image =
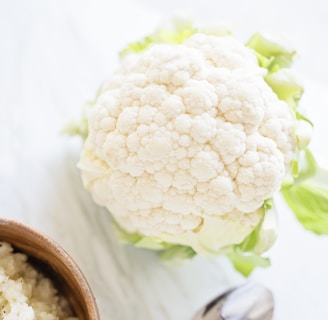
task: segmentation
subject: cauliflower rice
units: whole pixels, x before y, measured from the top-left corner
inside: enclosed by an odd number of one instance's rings
[[[11,245],[4,242],[0,242],[0,320],[77,320],[77,318],[72,316],[72,313],[65,298],[59,295],[49,278],[47,278],[28,263],[26,254],[14,252]]]

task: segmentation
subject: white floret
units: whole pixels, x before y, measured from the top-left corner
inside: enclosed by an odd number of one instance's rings
[[[190,245],[196,250],[206,247],[216,250],[227,245],[240,242],[262,218],[260,208],[265,200],[271,197],[279,188],[287,172],[295,147],[294,120],[287,104],[279,100],[263,79],[263,71],[258,65],[256,56],[242,44],[230,37],[219,37],[197,34],[187,39],[183,45],[154,45],[146,51],[123,60],[120,70],[106,83],[104,91],[92,109],[89,119],[90,132],[80,164],[84,182],[98,203],[108,208],[118,222],[126,231],[156,237],[165,241]]]

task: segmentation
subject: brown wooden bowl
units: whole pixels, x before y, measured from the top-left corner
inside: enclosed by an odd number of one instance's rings
[[[7,242],[13,246],[15,251],[24,253],[29,257],[29,261],[47,276],[51,278],[58,291],[67,298],[75,315],[80,320],[98,320],[100,319],[95,299],[89,286],[86,279],[77,265],[69,255],[54,240],[30,227],[20,222],[7,219],[0,218],[0,241]]]

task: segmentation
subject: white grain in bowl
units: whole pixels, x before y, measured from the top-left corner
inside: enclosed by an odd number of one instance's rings
[[[41,320],[77,320],[77,318],[72,316],[72,312],[66,299],[60,295],[50,279],[38,270],[27,261],[27,255],[13,251],[13,247],[8,243],[4,242],[0,242],[0,319],[5,320],[18,320],[16,319],[32,320],[36,319]]]
[[[59,294],[66,298],[73,313],[79,320],[100,320],[97,306],[95,298],[87,281],[79,267],[65,250],[57,243],[48,236],[23,223],[16,221],[0,217],[0,242],[5,242],[11,244],[15,252],[26,256],[27,262],[33,266],[36,270],[44,275],[51,280]],[[13,316],[4,320],[26,320],[26,318]],[[63,320],[62,318],[58,318],[52,317],[51,320]],[[44,319],[36,317],[34,320]],[[0,312],[0,320],[2,320]]]

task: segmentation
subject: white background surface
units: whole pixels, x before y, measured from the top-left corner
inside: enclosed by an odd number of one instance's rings
[[[316,127],[312,149],[326,162],[328,158],[327,150],[328,66],[327,22],[328,6],[326,1],[239,0],[229,1],[154,0],[34,1],[0,0],[0,215],[26,222],[53,237],[74,257],[87,277],[97,299],[102,319],[188,320],[196,310],[211,298],[233,285],[242,283],[246,280],[235,273],[225,259],[208,260],[199,257],[180,267],[173,268],[160,264],[152,253],[118,244],[111,233],[108,213],[95,205],[82,187],[76,164],[81,146],[79,139],[69,139],[60,135],[59,131],[67,119],[78,115],[85,102],[93,98],[98,86],[116,65],[118,51],[129,42],[138,39],[151,31],[164,19],[178,13],[188,13],[198,20],[214,20],[230,22],[241,41],[246,41],[251,34],[259,30],[274,29],[282,31],[292,39],[299,51],[299,59],[295,66],[304,76],[306,90],[302,104],[314,122]],[[278,202],[280,230],[278,242],[269,253],[272,263],[269,269],[255,271],[250,279],[263,283],[273,290],[276,301],[276,319],[328,319],[328,238],[316,236],[303,230],[288,209]]]

